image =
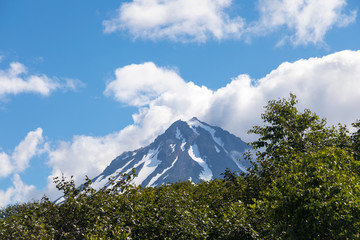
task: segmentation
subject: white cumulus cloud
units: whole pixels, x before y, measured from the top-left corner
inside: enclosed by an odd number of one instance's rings
[[[326,33],[334,27],[344,27],[356,20],[357,14],[356,9],[345,14],[346,0],[257,0],[256,9],[259,13],[259,19],[249,23],[241,16],[230,17],[228,13],[233,7],[233,0],[135,0],[122,4],[112,19],[103,21],[105,34],[117,31],[127,31],[136,38],[153,39],[169,39],[175,41],[190,42],[194,41],[201,42],[214,38],[219,40],[231,38],[239,39],[243,36],[251,37],[259,35],[264,36],[277,31],[283,31],[284,36],[279,43],[283,43],[288,40],[295,45],[302,45],[323,43]]]
[[[11,159],[9,155],[3,152],[1,152],[0,155],[0,167],[1,165],[0,177],[6,177],[12,173],[14,168],[14,166],[12,164],[10,159]]]
[[[278,30],[282,27],[286,27],[295,34],[289,36],[291,42],[296,45],[313,43],[314,44],[323,42],[324,37],[327,32],[328,31],[335,26],[342,27],[346,26],[350,23],[355,21],[357,13],[356,11],[352,11],[348,14],[342,13],[346,5],[346,0],[258,0],[258,7],[261,17],[254,30],[258,33],[262,34],[273,31]]]
[[[150,62],[142,64],[134,64],[119,68],[115,71],[116,81],[113,81],[108,84],[105,91],[105,95],[113,95],[119,101],[128,103],[129,105],[138,106],[142,106],[148,104],[164,92],[181,88],[186,84],[177,73],[170,69],[156,67],[154,63]]]
[[[198,86],[194,83],[183,80],[175,71],[160,67],[152,63],[138,64],[136,70],[140,72],[136,74],[132,71],[127,72],[131,75],[116,75],[116,79],[107,85],[107,93],[111,89],[110,93],[115,99],[131,105],[135,99],[149,99],[142,105],[138,103],[139,112],[133,116],[136,126],[141,126],[143,122],[151,120],[155,125],[158,120],[164,118],[174,121],[180,118],[187,119],[196,116],[210,123],[219,125],[228,129],[242,137],[246,138],[246,132],[251,126],[260,121],[260,115],[268,100],[275,99],[288,96],[290,92],[298,95],[301,108],[309,108],[328,119],[333,124],[340,122],[349,124],[357,119],[359,114],[353,107],[360,103],[360,78],[360,51],[354,51],[346,50],[318,58],[302,59],[292,63],[285,62],[264,77],[256,80],[245,74],[235,77],[228,85],[213,91],[204,86]],[[149,71],[149,67],[159,73],[172,71],[172,78],[164,78],[160,81],[157,74],[147,76],[145,80],[141,77],[142,84],[132,89],[133,82],[138,80],[135,76],[140,76],[144,73]],[[126,89],[126,96],[134,96],[134,98],[121,97]],[[148,91],[150,84],[152,89],[161,89],[161,91]],[[123,67],[116,71],[126,71],[127,67]]]
[[[153,63],[135,64],[119,68],[115,72],[115,78],[107,84],[105,93],[121,102],[138,107],[138,113],[133,115],[134,123],[119,131],[105,136],[96,137],[92,136],[75,136],[72,141],[62,143],[49,150],[49,165],[54,169],[49,179],[49,191],[54,189],[51,177],[58,176],[63,172],[67,176],[73,175],[79,185],[86,174],[93,178],[102,171],[113,159],[124,151],[132,150],[148,144],[158,135],[164,132],[169,125],[179,119],[187,120],[195,116],[208,123],[222,127],[247,141],[254,139],[246,133],[254,125],[261,124],[260,116],[267,101],[281,97],[288,97],[290,92],[296,94],[300,100],[299,108],[309,108],[323,117],[327,117],[330,124],[344,123],[349,124],[359,118],[359,112],[356,108],[360,102],[360,51],[344,51],[317,58],[302,59],[295,62],[285,62],[264,77],[256,80],[245,74],[236,77],[227,85],[214,91],[184,80],[174,70],[157,66]]]
[[[35,93],[46,96],[50,94],[53,91],[59,89],[74,89],[78,86],[81,86],[81,82],[77,80],[66,79],[65,83],[56,78],[50,78],[44,74],[37,75],[29,74],[26,67],[22,64],[18,62],[11,62],[9,68],[4,70],[0,69],[0,100],[10,95],[16,95],[22,93]]]
[[[40,127],[35,130],[28,133],[24,140],[19,143],[14,150],[12,157],[15,169],[20,172],[23,171],[28,168],[30,159],[34,156],[40,152],[39,146],[40,148],[42,141],[43,143],[43,137],[42,135],[43,131]]]
[[[42,134],[43,130],[40,128],[38,128],[34,131],[30,131],[27,135],[15,148],[11,154],[10,153],[0,152],[0,166],[1,164],[0,173],[0,177],[6,177],[14,173],[18,173],[23,171],[28,168],[30,160],[35,156],[41,152],[42,148],[43,138]]]
[[[21,203],[32,200],[37,200],[42,196],[40,192],[38,191],[34,185],[27,185],[23,182],[18,174],[14,174],[12,181],[13,186],[12,186],[5,190],[0,190],[0,208],[6,207],[6,206],[10,204]]]
[[[15,204],[15,203],[28,201],[34,199],[39,199],[42,194],[35,186],[25,184],[21,179],[19,174],[25,170],[29,167],[30,160],[37,155],[42,153],[43,142],[42,129],[38,128],[34,131],[30,131],[27,135],[15,148],[12,153],[0,152],[0,182],[2,178],[12,176],[12,185],[5,190],[0,190],[0,208],[5,207],[9,204]]]
[[[266,76],[257,80],[255,85],[250,82],[254,82],[249,76],[241,75],[236,78],[226,87],[217,91],[215,95],[218,94],[213,103],[212,108],[208,113],[208,118],[218,123],[223,122],[221,114],[215,115],[214,112],[219,111],[223,113],[226,122],[223,126],[232,131],[242,136],[246,137],[245,131],[260,121],[260,114],[263,110],[262,106],[269,100],[281,97],[288,97],[290,92],[296,94],[300,100],[299,105],[300,108],[308,108],[322,116],[327,118],[330,124],[344,123],[348,125],[359,118],[359,111],[355,108],[360,102],[360,93],[358,90],[360,86],[360,51],[343,51],[319,58],[302,59],[292,63],[286,62],[281,65]]]
[[[209,38],[223,39],[231,37],[239,37],[242,33],[244,22],[241,17],[232,18],[224,11],[231,6],[232,0],[136,0],[134,1],[122,4],[114,18],[103,22],[105,32],[110,33],[119,30],[127,30],[135,37],[154,39],[165,38],[177,41],[196,41],[201,42],[205,41]]]

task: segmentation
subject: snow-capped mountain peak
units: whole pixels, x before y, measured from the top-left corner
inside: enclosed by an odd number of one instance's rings
[[[111,176],[119,177],[119,172],[130,172],[132,168],[135,168],[137,176],[134,180],[134,184],[145,186],[155,186],[172,182],[190,180],[196,183],[202,180],[206,181],[215,178],[221,178],[221,173],[224,173],[226,168],[230,168],[233,171],[245,171],[250,164],[244,160],[238,161],[244,152],[249,146],[239,138],[220,128],[209,125],[195,118],[185,121],[179,120],[173,123],[164,133],[160,135],[149,145],[131,152],[125,152],[113,160],[107,168],[98,176],[93,181],[93,186],[97,188],[106,187],[107,179]]]

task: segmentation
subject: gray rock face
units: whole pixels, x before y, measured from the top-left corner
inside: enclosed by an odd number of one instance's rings
[[[156,138],[154,142],[147,146],[130,152],[125,152],[113,160],[110,164],[100,175],[93,179],[93,187],[98,188],[105,187],[110,176],[118,177],[120,172],[130,172],[132,168],[135,168],[137,176],[134,180],[135,184],[144,186],[156,186],[173,182],[190,180],[195,183],[205,180],[210,180],[216,178],[221,178],[226,168],[236,171],[244,172],[250,163],[242,159],[242,154],[250,147],[239,138],[218,127],[211,126],[194,118],[188,121],[183,121],[179,120],[175,122],[161,135]]]

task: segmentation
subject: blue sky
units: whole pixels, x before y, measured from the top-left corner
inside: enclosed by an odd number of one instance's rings
[[[194,116],[211,124],[220,126],[247,140],[252,140],[246,133],[251,126],[260,123],[260,113],[267,100],[288,96],[289,92],[294,92],[300,99],[299,106],[310,108],[324,117],[332,124],[339,122],[349,124],[359,118],[360,88],[360,49],[359,0],[260,0],[254,1],[208,0],[172,0],[94,1],[0,0],[0,206],[40,198],[44,193],[54,198],[58,194],[51,183],[54,176],[63,173],[68,176],[73,175],[79,184],[86,174],[93,178],[102,171],[114,157],[127,150],[131,150],[149,143],[177,119],[187,120]]]

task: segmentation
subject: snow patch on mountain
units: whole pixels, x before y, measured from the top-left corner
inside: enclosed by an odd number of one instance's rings
[[[186,143],[185,140],[183,143],[182,141],[181,147],[182,151],[185,151],[185,147]]]
[[[97,181],[92,182],[92,187],[95,189],[99,189],[106,185],[107,182],[108,184],[109,178],[115,177],[116,178],[115,180],[119,178],[119,173],[121,173],[133,160],[133,159],[129,161],[124,165],[124,166],[120,168],[115,172],[109,175],[105,178],[105,176],[104,175],[100,175],[96,180]],[[125,172],[128,173],[129,173],[131,169],[129,169]],[[134,156],[135,154],[135,153],[131,155]]]
[[[137,176],[134,180],[134,184],[137,185],[141,185],[144,180],[152,173],[153,173],[158,166],[161,162],[162,161],[159,161],[157,157],[159,153],[159,149],[154,150],[152,149],[142,158],[143,159],[133,166],[135,168],[143,164],[143,166],[139,172]]]
[[[178,140],[182,140],[183,138],[182,134],[181,133],[181,132],[177,126],[176,131],[176,135],[175,136]]]
[[[217,153],[221,152],[220,151],[219,149],[216,145],[214,146]]]
[[[241,171],[246,172],[247,172],[247,169],[243,166],[242,165],[239,160],[242,156],[242,154],[236,151],[231,151],[230,154],[231,158],[234,162],[239,168]]]
[[[199,134],[196,130],[196,128],[202,128],[210,133],[213,139],[217,144],[223,148],[224,148],[224,143],[221,139],[221,138],[215,136],[215,134],[216,130],[202,123],[198,120],[195,118],[193,118],[187,122],[190,127],[199,135]],[[224,149],[225,151],[227,150],[225,149]]]
[[[200,173],[199,178],[203,180],[207,181],[211,180],[213,175],[211,170],[208,166],[206,162],[199,156],[201,156],[197,145],[195,144],[196,145],[191,145],[189,150],[188,152],[189,156],[203,168],[203,171]]]
[[[91,185],[94,189],[98,190],[108,185],[110,177],[111,178],[118,178],[119,176],[118,177],[118,172],[114,172],[114,173],[110,175],[105,178],[104,176],[100,176],[100,177],[95,180],[97,181],[92,182],[92,185]]]
[[[108,181],[107,179],[106,179],[102,176],[101,176],[97,179],[95,180],[97,181],[92,182],[92,187],[97,190],[103,187]]]
[[[175,144],[170,144],[170,149],[171,147],[172,151],[171,153],[174,153],[175,149],[176,144],[175,146]]]
[[[170,169],[172,168],[177,161],[178,159],[178,157],[176,157],[176,158],[171,165],[171,166],[165,169],[160,173],[159,173],[154,177],[151,179],[147,186],[147,187],[151,187],[156,181]]]

